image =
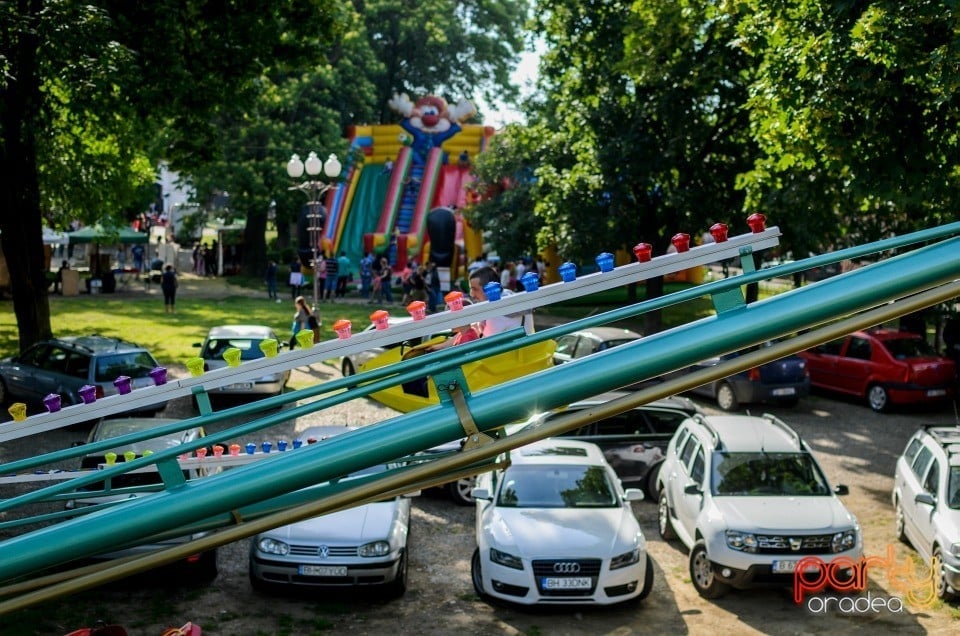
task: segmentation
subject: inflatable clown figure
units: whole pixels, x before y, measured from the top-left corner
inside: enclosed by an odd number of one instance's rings
[[[400,126],[412,136],[412,147],[415,163],[424,164],[431,148],[440,146],[446,141],[461,131],[460,122],[464,121],[476,113],[476,107],[468,100],[462,100],[454,106],[449,106],[443,98],[431,95],[422,97],[414,104],[405,93],[393,97],[388,103],[393,110],[404,116]]]

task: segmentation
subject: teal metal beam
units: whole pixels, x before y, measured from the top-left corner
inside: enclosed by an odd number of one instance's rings
[[[960,239],[952,239],[834,278],[708,318],[471,395],[468,406],[479,431],[487,431],[514,420],[520,412],[548,410],[644,378],[657,376],[700,360],[788,334],[947,283],[960,275]],[[135,542],[141,537],[163,533],[242,506],[269,499],[454,440],[464,433],[455,408],[443,403],[334,437],[300,450],[189,483],[177,489],[130,501],[121,506],[1,542],[0,581],[7,581],[56,564],[106,551],[115,545]]]

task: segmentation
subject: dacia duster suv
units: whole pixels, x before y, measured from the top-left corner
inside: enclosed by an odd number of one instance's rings
[[[892,501],[896,511],[896,532],[899,540],[912,544],[928,564],[933,562],[938,574],[936,591],[939,598],[948,600],[960,592],[960,426],[938,426],[923,428],[914,433],[896,464]]]
[[[770,414],[762,417],[695,415],[683,422],[670,442],[658,478],[658,528],[663,539],[679,538],[690,551],[689,568],[692,581],[701,597],[720,598],[731,587],[741,589],[760,584],[791,586],[798,561],[807,557],[819,557],[826,564],[841,556],[857,561],[862,555],[862,536],[857,520],[835,496],[848,493],[844,485],[832,490],[810,449],[793,429]]]

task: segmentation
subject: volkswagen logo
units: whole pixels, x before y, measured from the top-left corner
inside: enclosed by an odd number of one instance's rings
[[[321,545],[318,549],[318,557],[324,559],[330,557],[329,547],[325,545]]]
[[[580,572],[580,564],[575,562],[558,562],[553,565],[553,571],[558,574],[575,574]]]

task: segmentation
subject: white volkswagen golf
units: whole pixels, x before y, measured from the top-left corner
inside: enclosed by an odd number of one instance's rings
[[[479,596],[521,604],[610,604],[646,598],[653,586],[653,569],[646,552],[646,542],[629,502],[643,499],[640,489],[624,489],[597,445],[566,439],[547,439],[510,452],[510,467],[481,475],[473,492],[477,508],[476,528],[477,546],[471,564],[473,586]]]

